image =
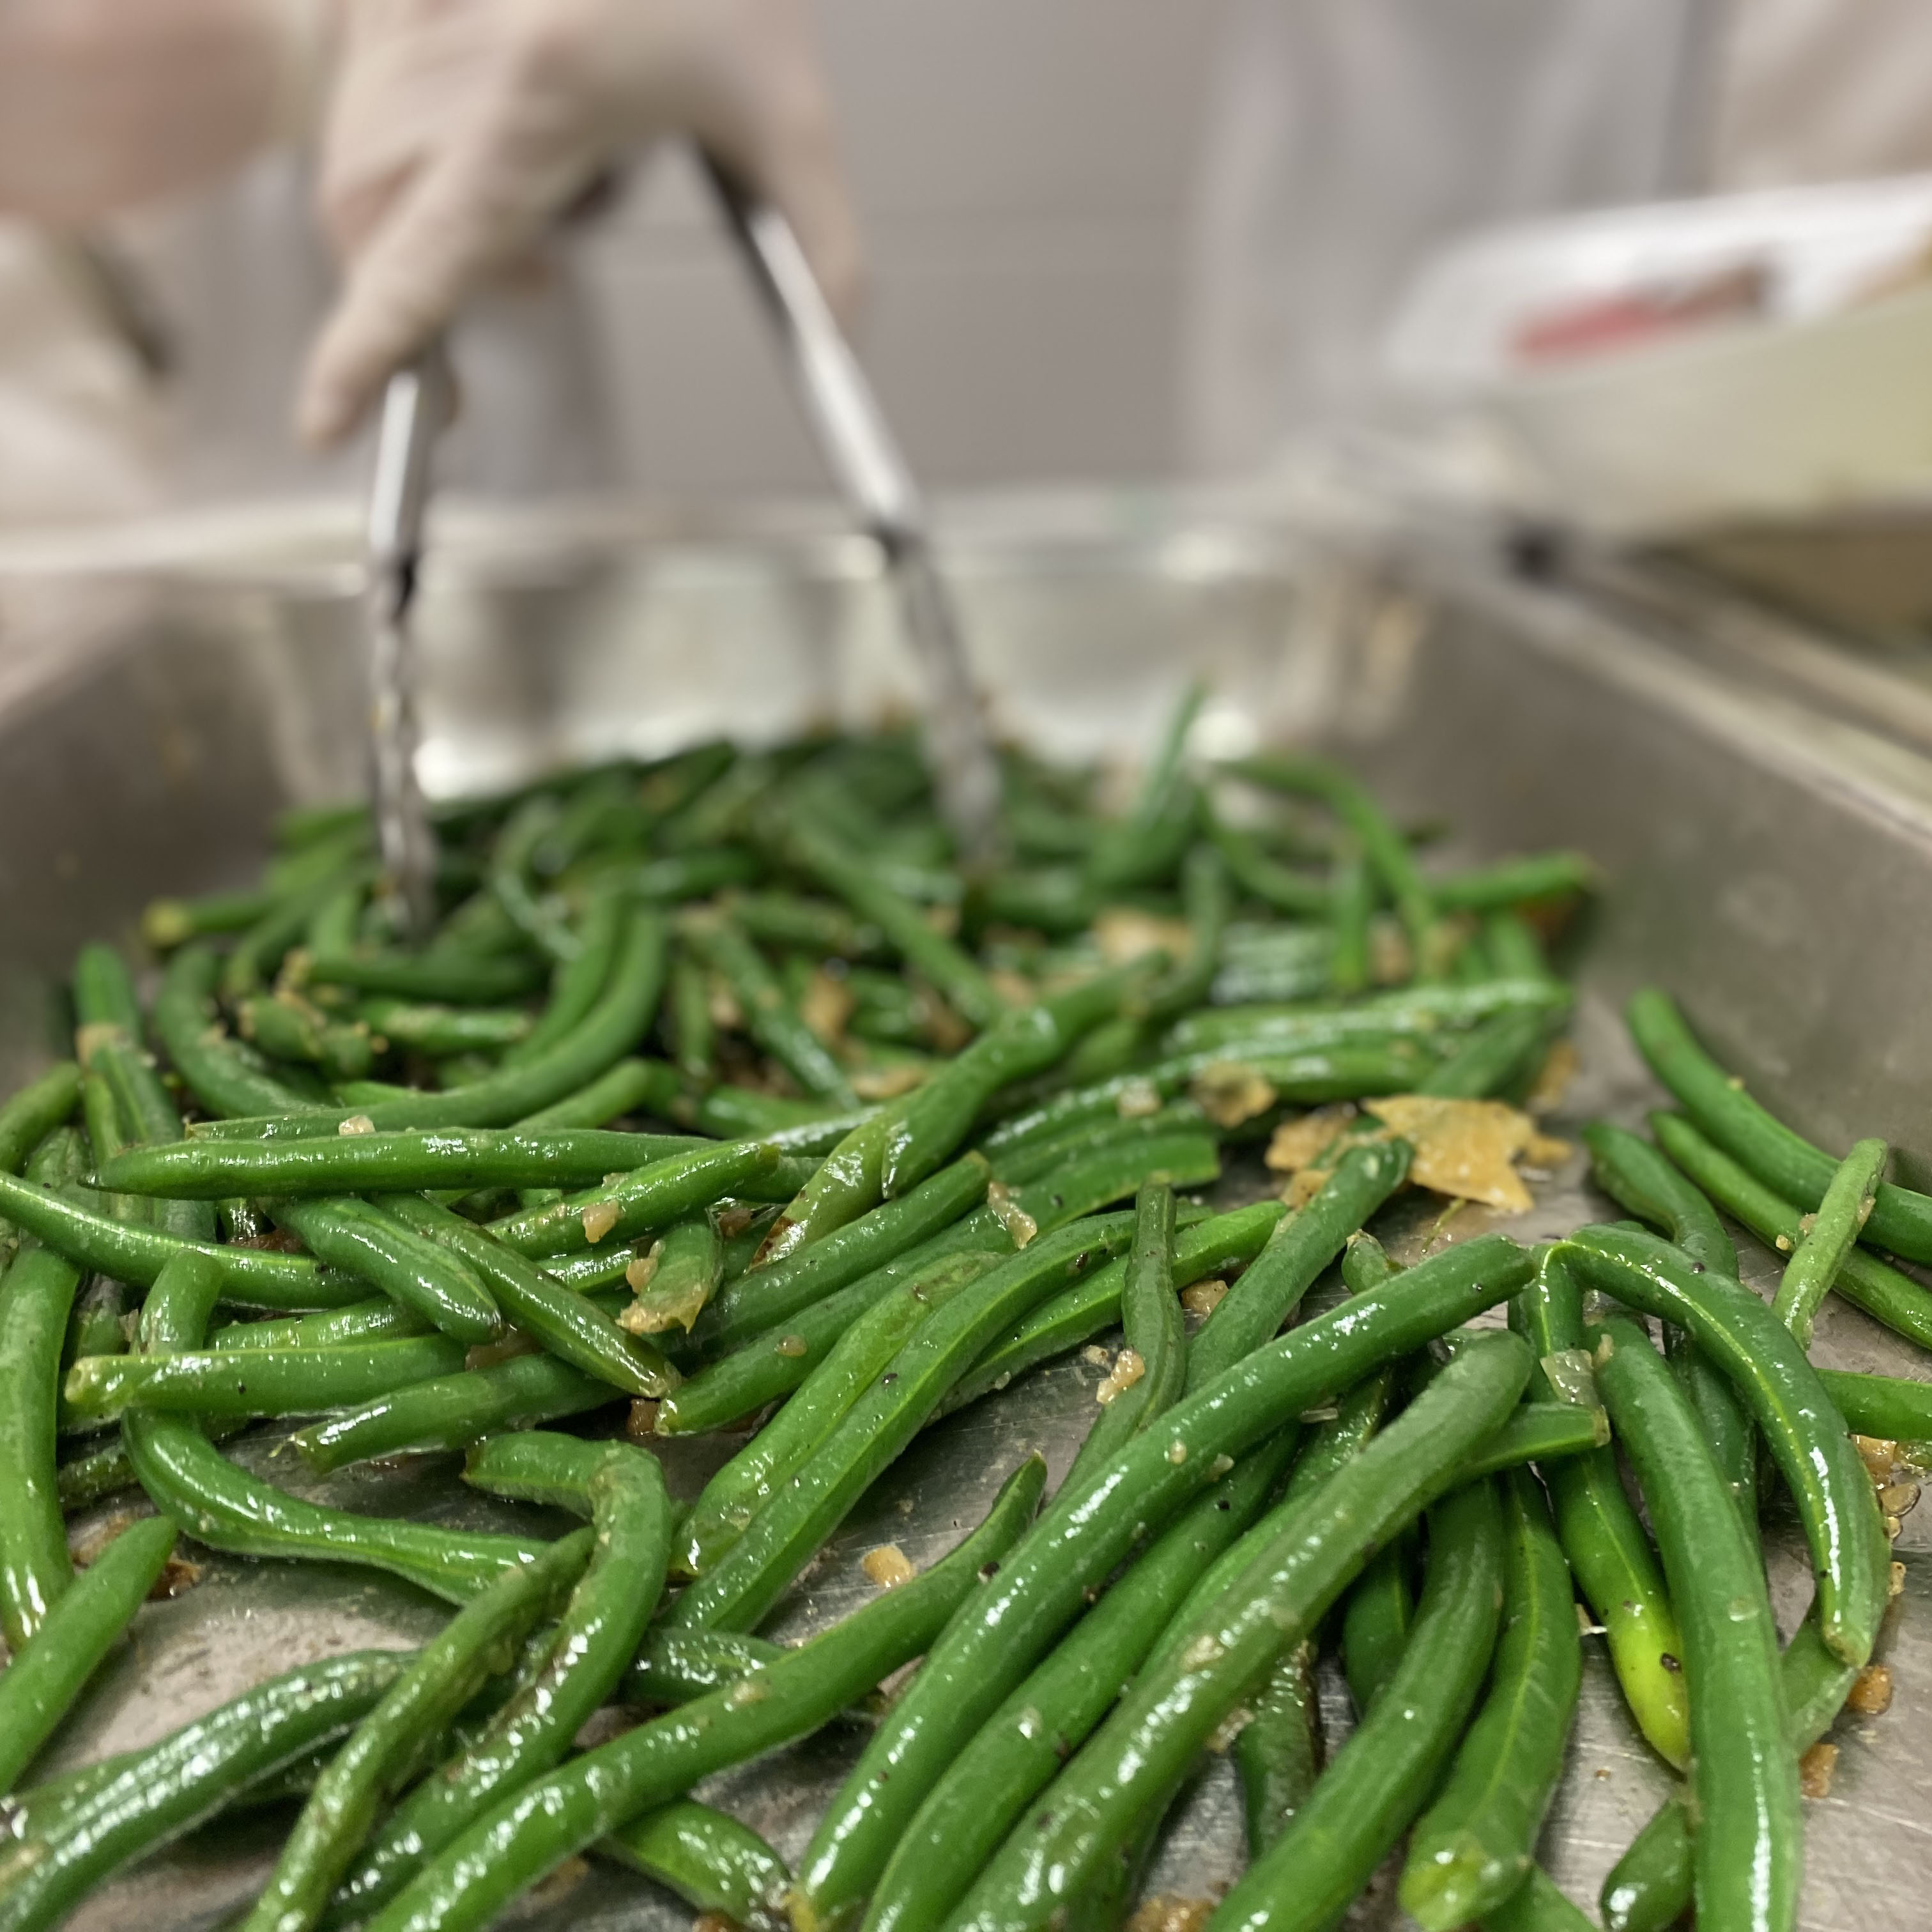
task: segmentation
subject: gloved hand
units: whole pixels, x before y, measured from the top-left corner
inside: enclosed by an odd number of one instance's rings
[[[325,134],[320,194],[324,222],[348,267],[346,289],[312,351],[298,408],[298,428],[312,442],[334,441],[355,424],[388,376],[449,320],[468,290],[526,256],[550,225],[629,150],[662,134],[689,134],[788,214],[835,306],[850,306],[859,276],[857,232],[836,154],[829,100],[812,49],[802,0],[347,0],[345,51]]]
[[[330,35],[330,0],[7,0],[0,7],[0,210],[50,225],[77,225],[217,177],[271,142],[304,133],[317,98]]]

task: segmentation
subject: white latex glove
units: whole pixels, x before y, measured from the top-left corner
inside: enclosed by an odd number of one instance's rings
[[[77,225],[218,177],[268,143],[299,135],[311,118],[329,38],[330,0],[0,0],[0,210],[50,225]]]
[[[802,0],[347,0],[345,52],[325,134],[321,195],[323,220],[347,266],[346,286],[312,352],[297,410],[300,431],[314,442],[337,440],[358,421],[388,374],[448,322],[468,291],[524,258],[550,226],[626,152],[659,135],[686,134],[708,148],[788,214],[835,306],[850,308],[860,274],[856,229],[836,156],[829,100],[812,47]]]

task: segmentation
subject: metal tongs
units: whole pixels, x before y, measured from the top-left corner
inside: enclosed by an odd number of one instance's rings
[[[814,431],[825,460],[862,524],[880,544],[898,591],[907,634],[920,664],[928,752],[941,811],[968,866],[992,857],[1000,788],[999,769],[982,722],[954,608],[934,561],[925,505],[868,380],[836,320],[787,218],[749,193],[714,160],[706,164],[785,350],[800,404]]]
[[[418,734],[416,706],[415,651],[410,619],[417,587],[433,445],[453,412],[453,383],[442,346],[438,343],[388,379],[382,410],[368,526],[368,582],[374,782],[380,860],[393,909],[407,935],[420,944],[434,927],[436,848],[414,767]]]

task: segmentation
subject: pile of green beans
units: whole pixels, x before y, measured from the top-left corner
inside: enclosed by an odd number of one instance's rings
[[[440,921],[426,942],[403,942],[359,808],[290,813],[258,889],[152,906],[147,962],[89,945],[73,971],[74,1052],[0,1108],[0,1932],[52,1927],[98,1882],[228,1808],[304,1797],[248,1932],[465,1932],[581,1852],[611,1859],[756,1932],[1108,1932],[1124,1923],[1160,1822],[1210,1750],[1235,1746],[1250,1862],[1210,1932],[1330,1926],[1406,1837],[1401,1903],[1429,1932],[1587,1924],[1535,1862],[1579,1697],[1581,1604],[1600,1622],[1636,1733],[1686,1779],[1612,1875],[1608,1923],[1784,1932],[1802,1874],[1796,1766],[1880,1645],[1891,1576],[1886,1526],[1851,1435],[1932,1442],[1932,1385],[1816,1369],[1810,1344],[1832,1293],[1932,1348],[1932,1294],[1882,1257],[1932,1261],[1932,1198],[1885,1181],[1882,1142],[1834,1161],[1755,1106],[1655,992],[1633,1003],[1632,1032],[1682,1112],[1583,1132],[1598,1183],[1633,1223],[1586,1226],[1532,1252],[1492,1232],[1396,1266],[1369,1228],[1422,1170],[1423,1148],[1342,1114],[1297,1206],[1256,1194],[1252,1146],[1311,1108],[1408,1092],[1455,1104],[1526,1099],[1570,1010],[1543,947],[1592,872],[1564,852],[1448,870],[1341,768],[1300,754],[1206,769],[1189,756],[1191,692],[1122,811],[1098,809],[1099,777],[1006,754],[1000,863],[958,868],[914,740],[892,731],[613,764],[439,813]],[[448,1621],[418,1652],[304,1664],[139,1752],[50,1780],[34,1766],[181,1542],[255,1560],[386,1569],[445,1600]],[[1043,1511],[1044,1463],[1027,1455],[952,1551],[794,1650],[757,1634],[884,1472],[933,1424],[1120,1328],[1085,1443]],[[581,1520],[562,1535],[487,1535],[319,1507],[249,1472],[227,1444],[264,1424],[322,1473],[380,1456],[458,1455],[476,1488]],[[693,1785],[830,1722],[918,1657],[793,1871]],[[1780,1656],[1756,1544],[1760,1481],[1787,1491],[1816,1573],[1813,1612]],[[746,1425],[693,1503],[671,1504],[652,1442]],[[76,1575],[68,1519],[121,1488],[153,1504]],[[1722,1212],[1787,1258],[1774,1307],[1747,1291]],[[1326,1749],[1313,1684],[1329,1653],[1342,1660],[1359,1722]],[[614,1704],[633,1726],[580,1750],[586,1724]]]

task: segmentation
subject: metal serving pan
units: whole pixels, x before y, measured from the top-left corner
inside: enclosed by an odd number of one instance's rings
[[[1659,980],[1768,1102],[1828,1144],[1882,1132],[1920,1185],[1932,1178],[1922,1099],[1932,1075],[1932,1022],[1918,994],[1932,922],[1932,764],[1904,689],[1894,716],[1866,670],[1852,700],[1774,654],[1721,648],[1708,614],[1544,586],[1507,572],[1484,547],[1360,521],[1291,530],[1242,508],[1162,497],[1066,496],[960,506],[944,525],[969,634],[1000,726],[1069,754],[1132,756],[1187,677],[1214,680],[1207,736],[1228,752],[1283,737],[1324,743],[1360,765],[1406,814],[1444,821],[1463,856],[1574,844],[1600,861],[1607,882],[1581,956],[1582,1073],[1569,1110],[1636,1117],[1655,1097],[1620,1036],[1616,1007],[1633,985]],[[359,782],[363,698],[344,523],[326,516],[262,530],[152,542],[118,560],[0,559],[0,1075],[20,1076],[58,1044],[58,980],[83,938],[128,932],[148,896],[244,880],[276,806],[340,794]],[[724,730],[770,738],[820,716],[862,719],[904,702],[890,605],[867,550],[809,516],[760,515],[724,528],[678,530],[611,506],[536,517],[450,516],[422,602],[430,788],[470,790],[554,764]],[[148,1609],[56,1744],[56,1768],[143,1742],[300,1658],[422,1638],[442,1612],[406,1587],[355,1572],[208,1559],[199,1588]],[[1900,1540],[1907,1583],[1883,1639],[1897,1692],[1888,1714],[1840,1723],[1836,1783],[1809,1808],[1808,1928],[1926,1924],[1932,1852],[1932,1567],[1918,1518]],[[861,1599],[862,1552],[890,1540],[923,1564],[976,1519],[1025,1447],[1044,1448],[1058,1478],[1090,1418],[1099,1367],[1071,1360],[938,1426],[880,1481],[775,1620],[787,1636],[822,1628]],[[1570,1766],[1543,1850],[1558,1880],[1586,1901],[1667,1783],[1624,1720],[1594,1640]],[[284,1821],[260,1820],[209,1833],[97,1895],[76,1924],[154,1932],[217,1924],[261,1882]],[[857,1719],[704,1788],[794,1856],[862,1740]],[[512,1514],[462,1491],[448,1459],[422,1458],[306,1484],[264,1436],[237,1452],[290,1486],[357,1508],[498,1521]],[[1173,1816],[1149,1890],[1204,1900],[1239,1868],[1238,1807],[1228,1766],[1211,1763]],[[595,1864],[526,1904],[518,1922],[668,1929],[689,1914],[643,1880]],[[1386,1232],[1405,1254],[1496,1224],[1534,1238],[1604,1212],[1574,1161],[1520,1222],[1464,1213],[1442,1226],[1400,1209]],[[1820,1322],[1820,1353],[1842,1366],[1918,1372],[1904,1346],[1836,1305]],[[1808,1586],[1788,1524],[1772,1535],[1780,1612],[1795,1622]],[[700,1442],[666,1457],[674,1486],[688,1493],[724,1451]],[[1400,1923],[1386,1884],[1350,1923]],[[1331,1742],[1346,1727],[1346,1696],[1329,1685]],[[1771,1260],[1746,1240],[1747,1270],[1768,1280]]]

